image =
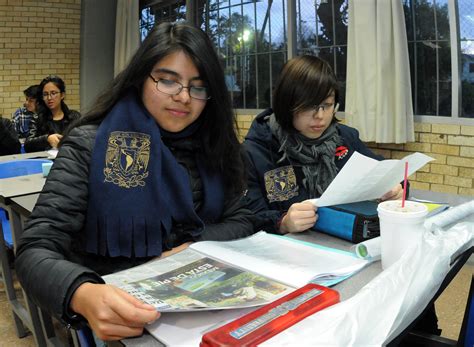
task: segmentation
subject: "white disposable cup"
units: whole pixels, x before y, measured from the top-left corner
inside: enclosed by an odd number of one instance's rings
[[[428,212],[427,206],[419,202],[409,201],[405,201],[405,206],[401,208],[402,200],[389,200],[379,204],[377,209],[380,222],[381,252],[382,268],[386,269],[400,258],[410,245],[416,245],[422,241],[422,236],[424,228],[423,224]]]

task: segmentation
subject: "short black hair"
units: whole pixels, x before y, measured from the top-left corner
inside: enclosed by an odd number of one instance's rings
[[[41,99],[40,92],[41,94],[41,89],[40,85],[31,85],[23,91],[24,95],[29,98]]]
[[[338,85],[335,74],[329,64],[319,57],[308,55],[303,55],[291,59],[285,64],[277,81],[274,92],[272,108],[275,115],[276,120],[282,128],[287,131],[295,131],[293,124],[293,116],[295,113],[311,109],[320,104],[334,92],[335,102],[338,103],[339,96]]]

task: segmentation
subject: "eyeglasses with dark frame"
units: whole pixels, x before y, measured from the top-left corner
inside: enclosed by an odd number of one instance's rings
[[[184,89],[188,89],[189,94],[192,98],[200,100],[208,100],[212,97],[209,94],[209,88],[202,86],[192,86],[185,87],[179,82],[162,78],[155,79],[151,74],[149,76],[155,83],[156,88],[158,91],[168,95],[177,95]]]
[[[324,103],[315,106],[311,109],[307,111],[313,110],[313,112],[308,112],[304,114],[301,113],[297,116],[300,118],[309,118],[307,119],[313,118],[317,115],[318,115],[320,110],[325,114],[331,113],[333,114],[337,113],[339,107],[339,103]]]
[[[45,99],[51,98],[52,99],[56,98],[60,93],[61,95],[61,92],[59,91],[52,91],[48,93],[46,92],[42,94],[42,98]]]

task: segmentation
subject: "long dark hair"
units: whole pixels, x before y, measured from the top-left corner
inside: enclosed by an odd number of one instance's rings
[[[277,81],[274,92],[272,108],[277,121],[282,128],[287,131],[295,131],[293,124],[293,115],[298,112],[311,109],[320,104],[333,92],[335,96],[335,102],[338,103],[339,96],[338,85],[335,74],[329,64],[317,56],[304,55],[293,58],[285,64]],[[337,121],[335,116],[332,121]]]
[[[227,187],[234,191],[243,191],[245,186],[244,167],[236,130],[236,123],[225,81],[223,70],[213,46],[207,35],[199,29],[188,24],[182,23],[162,23],[154,27],[132,58],[127,67],[115,77],[111,84],[97,99],[91,109],[75,126],[94,123],[100,123],[118,101],[131,91],[141,94],[145,82],[156,63],[170,54],[179,51],[185,52],[196,66],[201,76],[210,90],[211,99],[207,101],[206,105],[199,118],[202,123],[200,129],[200,135],[203,153],[206,163],[211,170],[222,173]]]
[[[58,76],[50,75],[42,80],[39,86],[38,104],[39,108],[38,114],[39,112],[46,122],[47,119],[52,119],[52,114],[50,109],[49,109],[44,101],[42,94],[44,88],[47,83],[52,83],[58,88],[61,93],[66,93],[66,87],[63,79]],[[63,112],[65,117],[68,118],[69,111],[68,107],[62,98],[61,103],[61,108]],[[57,96],[60,97],[60,95]]]

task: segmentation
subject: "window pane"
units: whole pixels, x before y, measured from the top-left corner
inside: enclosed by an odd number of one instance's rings
[[[438,49],[439,71],[439,103],[438,116],[451,116],[452,94],[452,83],[451,78],[452,74],[451,67],[451,48],[448,42],[439,42],[438,45],[440,48]]]
[[[270,77],[271,75],[271,69],[270,54],[265,53],[257,55],[257,68],[259,73],[257,77],[258,79],[258,99],[257,108],[266,108],[271,106],[271,95],[272,91],[271,86],[272,86]]]
[[[416,115],[451,116],[452,106],[452,80],[451,57],[450,34],[448,6],[448,0],[403,0],[407,32],[414,111]]]
[[[409,0],[403,0],[403,5],[405,21],[406,25],[407,37],[409,41],[415,40],[414,39],[413,18],[413,13],[412,9],[413,1]]]
[[[140,13],[140,18],[139,22],[140,28],[141,40],[143,40],[156,23],[166,22],[169,21],[173,22],[178,21],[184,21],[186,18],[186,5],[185,7],[186,0],[177,0],[171,4],[169,2],[165,4],[160,3],[150,6],[143,8]]]
[[[347,47],[348,7],[348,0],[316,1],[311,1],[297,0],[297,55],[307,54],[316,55],[327,61],[332,67],[341,86],[340,97],[341,104],[339,110],[344,111]]]
[[[437,40],[449,40],[450,31],[449,26],[448,4],[448,0],[436,0],[436,18]]]
[[[274,69],[280,70],[284,60],[277,60],[278,66],[274,66],[274,62],[270,53],[275,52],[284,57],[286,53],[286,0],[263,1],[259,0],[232,0],[228,1],[210,1],[210,10],[207,21],[203,21],[200,25],[213,40],[218,48],[218,52],[224,62],[227,86],[231,94],[235,108],[262,108],[270,105],[271,92]]]
[[[458,0],[459,8],[460,37],[461,59],[461,90],[462,95],[461,110],[461,117],[465,117],[474,118],[474,2],[471,0]]]
[[[414,12],[416,40],[431,40],[435,39],[435,13],[433,4],[433,0],[417,0],[413,2],[415,2],[414,8],[415,14]]]
[[[417,97],[416,114],[427,115],[436,115],[437,90],[436,69],[436,50],[434,44],[430,41],[416,43],[416,52],[418,64],[416,65],[417,71],[417,86],[416,84]]]

